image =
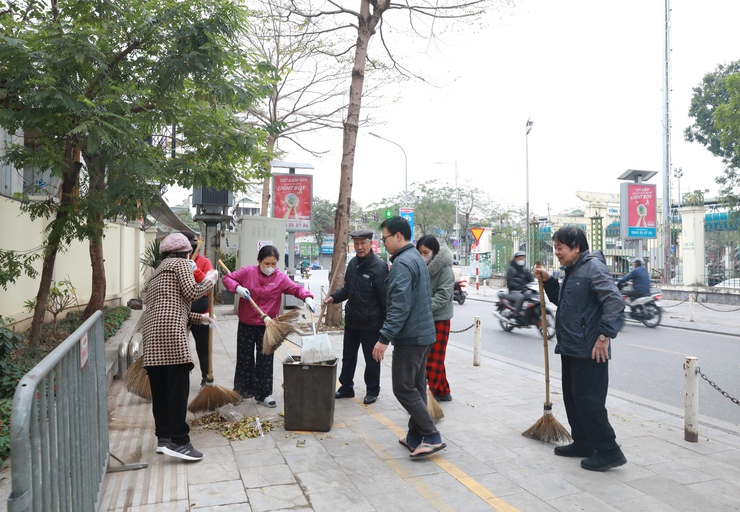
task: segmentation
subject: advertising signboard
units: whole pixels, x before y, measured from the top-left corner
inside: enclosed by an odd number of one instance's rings
[[[400,208],[399,215],[404,218],[409,222],[411,230],[411,241],[415,241],[414,230],[414,208]]]
[[[287,232],[302,232],[311,230],[312,195],[312,176],[308,175],[286,174],[275,174],[273,178],[273,217],[285,220]]]
[[[641,183],[622,183],[620,187],[620,233],[622,239],[641,239],[656,238],[656,209],[657,204],[656,185]]]

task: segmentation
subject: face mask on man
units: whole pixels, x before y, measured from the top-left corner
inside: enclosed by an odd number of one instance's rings
[[[516,260],[516,264],[518,264],[520,266],[524,266],[525,264],[525,260],[523,259],[521,260]]]
[[[267,276],[269,276],[273,274],[276,269],[273,267],[264,267],[260,266],[260,269],[263,274]]]

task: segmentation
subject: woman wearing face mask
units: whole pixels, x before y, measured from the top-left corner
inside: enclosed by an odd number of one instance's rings
[[[255,397],[258,403],[267,407],[276,407],[276,402],[271,396],[273,389],[273,355],[263,355],[262,350],[263,337],[265,332],[265,322],[247,300],[241,300],[238,310],[239,323],[237,334],[237,357],[234,381],[234,390],[241,393],[244,398]],[[278,317],[283,293],[290,294],[304,301],[309,309],[315,311],[313,295],[291,279],[277,268],[280,255],[273,245],[262,246],[258,254],[258,265],[246,266],[223,277],[222,281],[227,290],[240,296],[245,299],[252,298],[269,318]]]
[[[432,235],[424,235],[417,242],[416,248],[427,263],[430,274],[430,284],[432,299],[432,310],[436,333],[436,340],[427,355],[426,370],[429,388],[437,401],[451,401],[450,387],[446,377],[445,362],[445,356],[450,330],[450,320],[453,315],[453,299],[455,279],[452,268],[453,258],[452,252],[445,246],[441,247],[437,239]]]

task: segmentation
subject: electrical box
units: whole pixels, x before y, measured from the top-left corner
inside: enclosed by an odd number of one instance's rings
[[[277,248],[281,256],[278,267],[281,271],[285,272],[285,257],[284,250],[286,243],[286,220],[257,216],[241,216],[236,219],[238,236],[237,269],[249,265],[258,265],[257,257],[260,249],[266,245],[272,245]],[[283,295],[283,307],[299,307],[303,305],[302,301],[290,295]],[[238,301],[236,301],[235,310],[238,310]]]
[[[226,208],[233,206],[233,196],[232,192],[225,189],[218,190],[213,188],[201,186],[193,189],[192,206],[197,207],[200,213],[220,213]]]

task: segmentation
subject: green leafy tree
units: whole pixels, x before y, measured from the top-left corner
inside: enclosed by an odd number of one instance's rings
[[[335,207],[334,203],[326,199],[316,197],[313,199],[312,214],[312,233],[318,246],[321,247],[324,241],[325,236],[329,230],[333,228],[334,224],[334,219]]]
[[[714,155],[720,157],[725,165],[724,174],[716,179],[724,202],[733,209],[737,209],[740,205],[740,144],[740,60],[726,65],[719,65],[715,71],[705,75],[700,85],[694,88],[689,113],[695,123],[685,129],[684,133],[686,141],[694,141],[703,145]]]
[[[4,159],[18,168],[48,169],[61,178],[59,199],[33,203],[25,196],[22,208],[33,218],[49,219],[38,293],[31,332],[31,343],[37,343],[50,288],[56,254],[74,239],[89,239],[93,278],[92,295],[85,315],[101,308],[105,297],[105,278],[102,247],[105,220],[113,218],[138,219],[158,193],[157,185],[208,186],[238,190],[245,188],[248,178],[264,176],[270,156],[264,150],[264,133],[245,124],[238,114],[267,92],[265,75],[270,67],[249,66],[240,42],[246,26],[247,12],[238,2],[228,0],[134,1],[123,4],[77,1],[43,3],[32,1],[1,4],[0,83],[0,125],[12,133],[23,132],[27,142],[9,148]],[[178,152],[167,159],[167,145],[148,143],[162,140],[161,126],[179,126]]]

